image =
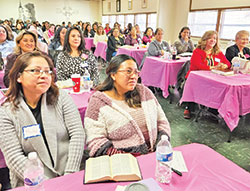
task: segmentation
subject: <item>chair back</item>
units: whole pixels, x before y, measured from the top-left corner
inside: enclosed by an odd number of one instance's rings
[[[187,61],[183,64],[181,69],[179,71],[177,75],[177,81],[176,88],[178,91],[180,95],[181,98],[182,95],[185,82],[186,78],[185,80],[185,77],[190,68],[190,60],[189,60]]]

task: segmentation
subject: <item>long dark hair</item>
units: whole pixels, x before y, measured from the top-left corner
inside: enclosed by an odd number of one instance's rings
[[[64,45],[63,50],[67,52],[67,53],[71,53],[72,51],[72,50],[69,43],[69,37],[72,30],[77,30],[80,34],[81,42],[79,46],[78,45],[78,50],[81,54],[83,52],[87,53],[89,52],[85,47],[85,42],[82,31],[77,27],[72,27],[68,29],[65,36]]]
[[[115,89],[113,78],[112,80],[111,74],[116,74],[119,69],[121,64],[126,61],[128,60],[132,60],[137,64],[135,59],[132,57],[124,54],[120,54],[112,58],[109,65],[106,70],[107,77],[104,81],[103,83],[98,86],[97,86],[96,90],[101,91],[106,91],[114,89],[115,91],[116,92],[117,92],[116,87]],[[125,95],[125,100],[129,107],[134,107],[132,108],[141,107],[141,101],[139,93],[137,89],[135,87],[134,90],[126,92]],[[138,64],[137,67],[138,69]]]
[[[179,34],[178,38],[181,39],[181,33],[185,30],[189,30],[189,37],[190,39],[191,32],[189,27],[185,26],[186,27],[183,27],[179,33]]]
[[[50,87],[47,91],[47,95],[46,99],[48,104],[54,104],[57,100],[59,93],[58,87],[54,84],[55,76],[54,65],[52,61],[49,57],[42,53],[38,51],[34,51],[32,52],[28,52],[20,55],[16,60],[8,76],[10,80],[10,85],[8,91],[6,92],[6,96],[7,98],[5,102],[9,102],[13,104],[14,108],[18,108],[18,104],[19,104],[17,101],[20,91],[22,91],[22,85],[19,83],[17,83],[17,79],[21,76],[20,75],[25,69],[29,64],[30,60],[35,57],[39,57],[44,58],[47,62],[49,66],[51,71],[53,71],[52,76],[51,85]]]
[[[150,28],[152,32],[152,36],[153,34],[153,29],[151,27],[147,27],[144,33],[145,36],[147,36],[147,33]]]
[[[53,37],[52,42],[59,42],[61,45],[60,38],[60,32],[63,31],[61,30],[65,28],[66,30],[67,28],[63,26],[60,26],[55,32],[54,39]]]
[[[85,28],[84,32],[84,36],[87,37],[88,37],[88,33],[89,33],[88,29],[87,29],[89,25],[91,28],[91,24],[89,23],[88,23]],[[90,29],[90,31],[91,31],[91,30]]]
[[[9,31],[7,29],[6,25],[2,24],[0,24],[0,28],[1,27],[5,30],[6,34],[6,38],[5,41],[8,40],[12,40],[10,36]]]

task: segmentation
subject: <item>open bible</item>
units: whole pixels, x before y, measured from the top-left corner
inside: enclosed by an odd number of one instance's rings
[[[90,158],[86,161],[85,172],[85,177],[84,184],[97,182],[112,181],[133,181],[142,180],[141,175],[138,163],[136,158],[132,155],[128,153],[124,154],[117,154],[110,156],[106,155],[94,158]]]
[[[232,69],[223,69],[217,68],[219,69],[212,69],[211,72],[214,73],[226,76],[234,75],[234,73]]]

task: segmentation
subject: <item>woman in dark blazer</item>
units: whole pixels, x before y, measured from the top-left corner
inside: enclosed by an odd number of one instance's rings
[[[119,47],[124,45],[124,39],[120,37],[119,36],[119,30],[118,28],[114,28],[113,31],[113,35],[108,38],[107,47],[106,56],[106,60],[109,62],[113,56],[115,56]]]
[[[235,39],[235,43],[236,42],[233,46],[228,47],[226,51],[226,55],[225,55],[227,59],[231,62],[234,57],[239,57],[245,59],[250,60],[250,49],[245,46],[249,43],[249,32],[244,30],[237,32]]]

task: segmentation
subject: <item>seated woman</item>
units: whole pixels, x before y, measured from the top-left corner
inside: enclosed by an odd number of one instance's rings
[[[107,38],[108,39],[106,34],[105,34],[104,30],[102,26],[98,26],[97,31],[95,34],[93,42],[96,47],[97,45],[97,43],[100,42],[107,42]]]
[[[85,72],[85,70],[88,70],[90,77],[93,82],[94,87],[95,86],[99,84],[99,72],[97,66],[97,61],[93,53],[85,48],[85,43],[82,32],[78,27],[73,27],[69,28],[65,36],[65,38],[63,52],[60,52],[57,58],[56,64],[57,68],[56,70],[57,74],[57,79],[60,80],[65,80],[70,79],[72,74],[79,74],[83,76]]]
[[[51,42],[51,43],[48,48],[50,49],[48,50],[63,50],[64,42],[65,35],[67,31],[66,27],[62,27],[64,26],[60,27],[59,27],[55,33],[55,35]]]
[[[165,41],[163,39],[163,29],[159,28],[157,28],[155,32],[155,38],[149,45],[146,53],[145,53],[140,67],[142,68],[143,66],[143,64],[147,56],[163,56],[165,52],[170,52],[170,48],[169,44]]]
[[[45,41],[49,46],[51,42],[51,41],[54,37],[55,29],[55,25],[54,24],[50,24],[49,27],[49,29],[44,32],[43,37]]]
[[[193,52],[190,62],[190,68],[186,75],[186,79],[191,71],[202,70],[209,70],[219,68],[226,69],[231,67],[230,63],[222,52],[220,51],[218,39],[218,35],[216,31],[208,31],[203,34],[203,35],[199,41],[197,47]],[[184,118],[189,119],[190,119],[191,115],[190,114],[194,109],[192,104],[188,103],[188,105],[184,112]]]
[[[249,32],[244,30],[242,30],[236,33],[235,39],[236,43],[232,46],[228,47],[226,50],[226,58],[231,62],[234,57],[239,57],[245,59],[250,60],[250,49],[247,47],[246,46],[249,42]]]
[[[92,24],[92,29],[91,30],[93,34],[96,34],[98,26],[98,23],[96,22]]]
[[[136,30],[135,27],[132,27],[130,32],[127,36],[125,40],[125,44],[128,45],[135,46],[133,45],[138,44],[142,41],[141,40],[140,36],[136,34]]]
[[[84,37],[87,38],[93,38],[95,34],[91,29],[91,26],[89,22],[86,26],[86,27],[84,31]]]
[[[85,134],[78,110],[70,96],[62,90],[58,89],[54,82],[55,74],[53,64],[50,58],[40,52],[35,51],[26,53],[19,56],[9,74],[10,82],[10,86],[6,94],[7,100],[0,106],[0,147],[3,153],[7,165],[10,170],[10,178],[12,187],[22,186],[24,181],[23,173],[28,153],[32,152],[36,152],[44,166],[44,173],[46,179],[55,177],[79,171],[84,149]],[[28,131],[32,127],[32,132]]]
[[[9,33],[5,25],[0,25],[0,51],[2,55],[2,59],[3,57],[4,59],[11,53],[12,53],[15,46],[14,40],[13,42],[11,36]]]
[[[31,52],[35,50],[39,50],[38,46],[37,45],[37,37],[33,32],[27,31],[23,31],[19,33],[15,40],[16,42],[16,46],[13,53],[7,56],[7,63],[5,67],[4,74],[4,78],[3,78],[5,86],[8,87],[9,87],[9,80],[10,82],[9,75],[8,77],[10,71],[14,64],[14,63],[18,56],[26,52]]]
[[[112,59],[106,71],[107,77],[101,85],[97,87],[97,90],[90,99],[86,112],[84,124],[85,125],[88,149],[90,150],[90,156],[111,155],[117,153],[127,152],[136,155],[145,154],[154,151],[157,143],[163,134],[167,135],[170,139],[171,132],[169,123],[159,103],[149,89],[142,85],[137,83],[139,73],[136,61],[131,57],[127,55],[121,54]]]
[[[146,44],[151,42],[153,39],[153,29],[151,27],[147,27],[144,33],[143,40],[142,38],[143,44],[145,44],[146,46]]]
[[[193,52],[194,48],[194,46],[191,40],[190,39],[190,35],[191,33],[189,27],[183,27],[180,32],[178,37],[179,39],[174,42],[174,46],[175,46],[177,50],[177,54],[180,54],[186,52]]]
[[[124,29],[123,33],[126,37],[130,32],[133,26],[132,27],[132,23],[128,23],[127,28],[125,28],[125,31]]]
[[[56,60],[58,56],[59,53],[63,50],[64,42],[65,35],[67,31],[66,27],[65,27],[61,26],[63,27],[59,27],[55,33],[55,35],[51,42],[51,43],[48,48],[49,50],[49,54],[52,59],[54,63],[55,64],[56,64]]]
[[[115,56],[119,47],[124,45],[124,39],[119,36],[120,35],[119,30],[118,28],[114,28],[113,31],[112,35],[108,37],[107,47],[106,56],[106,61],[109,62],[113,56]]]

